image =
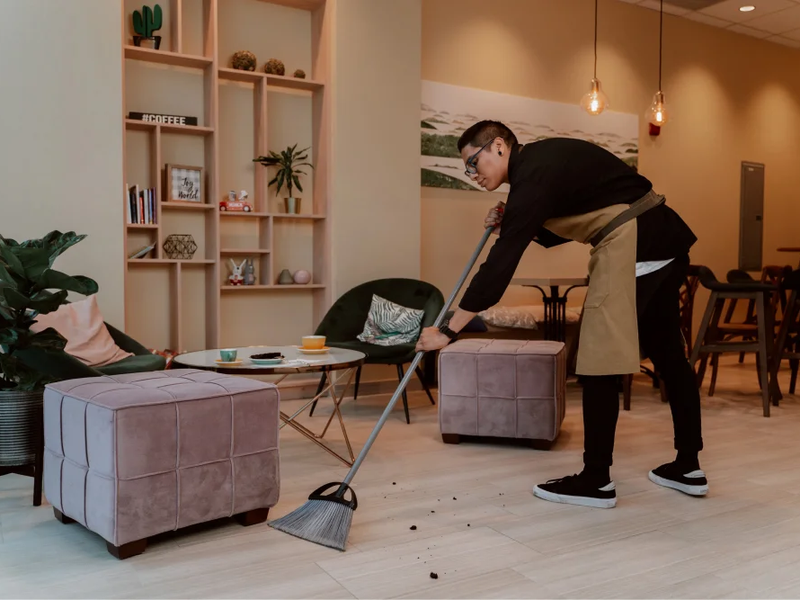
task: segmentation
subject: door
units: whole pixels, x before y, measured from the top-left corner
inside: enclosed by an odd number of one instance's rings
[[[764,164],[744,161],[741,166],[741,187],[740,228],[739,269],[747,271],[761,271],[762,267],[763,229],[764,180]]]

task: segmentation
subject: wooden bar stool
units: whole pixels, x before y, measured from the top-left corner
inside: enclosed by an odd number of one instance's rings
[[[777,380],[777,375],[783,360],[788,358],[790,362],[791,375],[789,393],[794,395],[800,364],[800,322],[798,318],[800,314],[800,270],[795,270],[784,278],[781,290],[790,292],[789,297],[785,306],[776,345],[775,359],[771,365],[772,377]]]
[[[771,377],[772,358],[775,350],[775,340],[773,316],[769,309],[771,297],[778,289],[776,285],[752,281],[720,282],[710,269],[704,266],[698,269],[700,282],[711,294],[691,354],[690,363],[694,369],[697,361],[701,361],[697,374],[698,387],[702,384],[709,357],[716,353],[735,352],[756,352],[759,356],[759,367],[764,417],[770,417],[770,401],[777,405],[781,397],[776,378]],[[752,341],[726,341],[719,326],[725,305],[725,300],[755,300],[757,327]]]

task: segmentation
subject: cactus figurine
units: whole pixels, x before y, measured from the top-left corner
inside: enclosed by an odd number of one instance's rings
[[[133,36],[133,41],[135,46],[141,46],[142,39],[153,40],[155,49],[160,49],[161,37],[153,34],[162,28],[162,10],[160,5],[156,4],[153,9],[146,5],[142,7],[142,11],[134,11],[133,16],[133,24],[136,35]]]
[[[283,62],[278,59],[272,58],[265,63],[264,68],[265,73],[283,76],[285,73],[285,66]]]

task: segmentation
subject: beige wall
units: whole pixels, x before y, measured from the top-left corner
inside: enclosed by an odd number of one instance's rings
[[[652,180],[700,237],[692,253],[692,261],[709,265],[719,277],[737,266],[740,162],[744,160],[766,163],[764,263],[796,264],[800,256],[777,253],[777,246],[800,244],[798,189],[800,185],[800,79],[795,75],[800,63],[799,51],[670,16],[664,15],[663,87],[672,117],[658,138],[650,139],[644,118],[640,119],[640,171]],[[591,80],[594,2],[588,0],[504,0],[493,3],[476,0],[427,0],[423,1],[422,79],[560,102],[578,103]],[[598,75],[615,111],[643,115],[656,89],[658,70],[658,12],[613,0],[599,1]],[[479,238],[481,221],[487,209],[504,195],[422,188],[422,277],[449,290]],[[576,244],[548,250],[532,245],[517,272],[519,276],[584,275],[589,251]],[[539,294],[509,288],[503,304],[540,303]]]
[[[0,55],[2,59],[0,95],[3,117],[0,121],[0,178],[3,196],[0,234],[17,239],[40,237],[53,229],[88,234],[87,238],[66,252],[55,267],[71,274],[85,274],[99,281],[98,299],[105,318],[114,325],[123,326],[122,165],[120,3],[107,0],[72,0],[63,3],[50,0],[3,0],[0,24]]]
[[[382,277],[418,277],[420,268],[419,136],[421,0],[338,0],[335,23],[333,184],[334,196],[332,204],[333,270],[334,299],[359,283]]]

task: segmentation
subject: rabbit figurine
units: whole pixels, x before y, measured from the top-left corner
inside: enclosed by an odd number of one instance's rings
[[[239,266],[231,259],[229,259],[232,266],[233,272],[229,277],[229,285],[241,285],[244,283],[243,270],[246,263],[246,258]]]

